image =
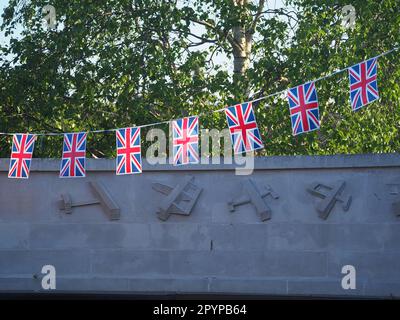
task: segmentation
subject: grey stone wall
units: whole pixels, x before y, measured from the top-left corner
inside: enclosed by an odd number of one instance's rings
[[[400,219],[392,211],[392,203],[400,198],[400,155],[386,155],[335,156],[323,157],[279,157],[257,158],[252,176],[235,176],[234,165],[203,165],[173,168],[169,165],[151,166],[145,163],[143,175],[115,176],[113,160],[88,160],[87,178],[58,179],[59,160],[34,159],[30,178],[26,180],[7,179],[8,159],[0,159],[0,292],[21,291],[41,291],[42,265],[55,265],[57,276],[57,292],[195,293],[238,293],[278,295],[400,296]],[[152,189],[153,181],[175,186],[188,174],[195,178],[194,183],[203,189],[190,216],[171,215],[167,221],[158,220],[156,212],[158,205],[166,196]],[[101,181],[121,210],[121,220],[110,221],[100,205],[73,208],[71,215],[61,212],[57,205],[62,193],[69,193],[73,201],[87,200],[94,197],[87,181]],[[315,206],[321,201],[305,190],[315,180],[332,186],[340,180],[346,181],[345,195],[351,195],[353,200],[350,209],[345,213],[340,203],[336,204],[326,221],[319,218]],[[279,194],[279,199],[264,198],[272,212],[272,219],[262,222],[251,204],[239,205],[234,213],[228,210],[227,202],[244,193],[242,182],[250,177],[259,188],[268,184]],[[353,265],[356,269],[356,290],[344,290],[341,285],[343,265]]]

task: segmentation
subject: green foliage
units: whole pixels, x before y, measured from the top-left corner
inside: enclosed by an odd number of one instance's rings
[[[11,37],[10,44],[0,48],[0,132],[64,132],[115,128],[156,122],[193,114],[203,114],[200,127],[223,129],[225,125],[223,114],[211,114],[212,110],[253,98],[243,94],[243,83],[258,96],[282,90],[319,77],[378,54],[400,44],[400,2],[396,0],[355,0],[351,2],[358,12],[354,31],[341,27],[341,9],[348,1],[287,0],[294,10],[276,10],[273,15],[262,14],[256,26],[256,35],[252,50],[253,64],[239,81],[219,66],[215,66],[209,56],[221,51],[232,58],[232,51],[227,38],[233,26],[240,24],[249,28],[258,9],[258,1],[250,2],[244,7],[234,6],[231,0],[181,0],[178,6],[171,0],[137,0],[72,1],[54,0],[51,4],[56,8],[58,29],[50,32],[43,26],[41,8],[48,2],[36,0],[28,1],[11,0],[4,12],[2,30]],[[347,72],[316,83],[321,111],[321,131],[292,137],[287,101],[281,97],[264,100],[257,105],[256,115],[266,147],[260,154],[277,155],[397,152],[400,148],[399,130],[400,116],[399,52],[380,58],[378,83],[381,99],[356,113],[352,112],[349,104]],[[113,134],[89,135],[88,152],[94,156],[111,158],[114,154],[115,138]],[[43,137],[38,140],[35,157],[60,157],[62,137]],[[9,157],[10,138],[2,136],[0,140],[0,156]],[[193,25],[201,25],[205,31],[193,38]],[[196,51],[196,41],[209,45]],[[18,25],[22,25],[22,33],[18,38],[15,32]]]

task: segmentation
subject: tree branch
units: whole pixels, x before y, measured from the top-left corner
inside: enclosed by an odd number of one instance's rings
[[[206,21],[200,20],[193,18],[189,18],[189,20],[195,23],[197,23],[206,27],[212,30],[218,35],[223,38],[226,38],[231,45],[234,46],[240,46],[240,44],[235,40],[231,34],[229,34],[229,31],[225,31],[218,29],[215,25],[211,23]]]
[[[265,3],[265,0],[261,0],[259,1],[259,5],[257,11],[257,12],[250,27],[247,33],[254,34],[256,26],[258,21],[262,15]]]

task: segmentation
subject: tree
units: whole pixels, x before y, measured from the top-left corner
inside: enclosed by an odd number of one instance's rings
[[[67,1],[55,0],[51,3],[56,9],[58,26],[56,30],[47,30],[43,24],[41,9],[48,2],[36,0],[29,1],[11,0],[3,14],[2,30],[11,37],[10,43],[1,47],[0,70],[0,127],[2,132],[62,132],[114,128],[151,123],[192,114],[202,114],[201,126],[207,128],[225,128],[225,115],[211,111],[231,104],[246,101],[294,86],[356,63],[399,45],[400,39],[400,3],[395,0],[352,0],[358,14],[354,30],[343,28],[341,12],[345,1],[287,0],[284,8],[268,8],[268,1],[228,0],[147,0]],[[256,104],[256,115],[266,147],[260,154],[316,154],[382,152],[396,152],[399,148],[399,113],[400,90],[398,81],[400,73],[398,52],[379,59],[379,85],[381,100],[356,113],[351,112],[348,100],[348,86],[347,75],[343,73],[317,83],[322,126],[320,131],[293,137],[291,132],[287,101],[279,96],[263,100]],[[114,134],[89,135],[88,152],[97,157],[114,156]],[[62,140],[59,136],[40,139],[34,156],[60,157]],[[233,61],[233,73],[214,63],[212,57],[221,52]],[[9,157],[9,139],[3,136],[0,142],[2,157]],[[21,36],[15,35],[18,25],[22,26]]]

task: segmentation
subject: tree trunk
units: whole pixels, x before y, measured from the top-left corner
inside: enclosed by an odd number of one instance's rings
[[[252,34],[251,30],[246,30],[245,26],[241,25],[242,21],[241,16],[248,14],[246,6],[247,6],[248,0],[233,0],[235,6],[239,6],[241,14],[238,18],[238,25],[234,27],[232,31],[233,35],[233,42],[232,46],[234,59],[234,73],[236,74],[243,75],[249,67],[252,41],[253,34]]]
[[[235,42],[233,46],[234,66],[234,73],[242,75],[246,72],[249,67],[250,63],[250,58],[252,45],[253,35],[252,33],[246,33],[244,26],[237,26],[233,28],[233,37]]]
[[[250,62],[253,40],[257,23],[263,13],[266,0],[258,0],[258,8],[256,13],[253,18],[247,7],[248,3],[248,0],[234,0],[234,5],[239,7],[238,25],[232,28],[233,38],[231,42],[234,59],[234,73],[233,80],[237,87],[241,95],[247,98],[250,94],[250,86],[245,76],[246,72],[250,66]],[[251,24],[244,25],[250,20]]]

